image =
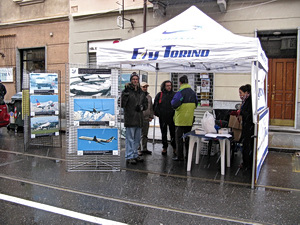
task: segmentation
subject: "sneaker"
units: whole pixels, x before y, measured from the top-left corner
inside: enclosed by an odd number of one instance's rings
[[[137,160],[132,158],[130,159],[128,159],[126,160],[127,164],[133,164],[133,165],[137,164]]]
[[[143,156],[143,154],[147,154],[151,155],[152,153],[152,151],[147,150],[142,150],[141,152]]]
[[[162,153],[162,155],[167,155],[167,149],[165,148],[163,148]]]
[[[135,158],[136,162],[144,162],[144,159],[140,157],[136,157],[138,158]]]
[[[143,155],[143,151],[138,150],[138,155],[141,156]]]

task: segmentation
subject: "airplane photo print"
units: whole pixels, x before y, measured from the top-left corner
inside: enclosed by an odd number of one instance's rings
[[[77,129],[77,145],[78,155],[87,155],[96,154],[115,155],[116,152],[118,152],[118,129],[116,128],[96,128],[94,129]]]
[[[111,77],[111,70],[107,69],[106,70],[96,69],[89,69],[91,70],[85,69],[85,70],[78,68],[70,68],[70,96],[111,96],[111,84],[112,86]]]
[[[59,120],[58,116],[40,116],[38,117],[32,117],[31,120],[31,138],[40,137],[38,136],[43,136],[58,135],[59,133]]]
[[[58,95],[31,95],[30,98],[30,106],[31,116],[40,115],[58,115],[59,110],[58,105]]]
[[[75,98],[74,101],[74,121],[78,121],[80,126],[81,125],[109,125],[110,120],[111,121],[115,121],[115,99],[111,98],[94,99],[80,98]]]
[[[30,73],[30,93],[58,93],[58,74],[54,73]]]

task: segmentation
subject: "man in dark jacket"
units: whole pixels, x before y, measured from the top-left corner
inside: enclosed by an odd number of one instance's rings
[[[130,83],[125,84],[125,88],[122,92],[121,97],[121,106],[124,110],[124,125],[126,128],[126,138],[125,143],[126,147],[125,156],[127,163],[131,164],[135,164],[144,160],[138,156],[138,148],[140,143],[141,137],[141,131],[143,124],[143,111],[147,109],[148,103],[145,93],[141,89],[139,83],[139,77],[136,72],[132,72],[130,79]]]
[[[0,82],[0,101],[3,101],[4,99],[5,94],[7,93],[6,88],[2,83],[1,79]]]
[[[171,105],[171,101],[176,93],[173,90],[173,86],[171,81],[167,80],[161,84],[161,92],[158,93],[155,98],[154,103],[154,107],[153,105],[155,115],[160,118],[159,119],[160,126],[162,137],[162,143],[163,147],[162,154],[165,155],[167,154],[168,142],[167,138],[168,126],[171,138],[171,145],[173,148],[173,156],[174,158],[176,153],[175,132],[175,125],[173,120],[174,112],[175,112]]]

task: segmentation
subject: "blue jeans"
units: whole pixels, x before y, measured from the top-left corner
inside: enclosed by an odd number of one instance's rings
[[[126,134],[125,147],[126,149],[125,154],[125,158],[128,159],[137,158],[138,156],[138,148],[140,144],[141,136],[141,128],[139,127],[126,127]]]

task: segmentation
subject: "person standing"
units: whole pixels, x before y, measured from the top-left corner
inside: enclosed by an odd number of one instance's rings
[[[188,83],[188,79],[186,75],[179,78],[180,88],[173,98],[171,102],[172,107],[175,109],[174,121],[175,123],[175,132],[177,151],[177,156],[172,158],[175,161],[184,161],[183,144],[183,135],[191,131],[194,120],[194,111],[197,107],[198,101],[196,94],[191,88],[191,87]],[[189,139],[187,137],[185,140],[186,152],[188,148],[188,143]]]
[[[154,117],[153,109],[152,98],[148,92],[148,87],[149,85],[145,82],[141,82],[141,87],[144,92],[145,92],[148,103],[148,105],[147,110],[143,111],[143,123],[141,141],[141,149],[138,153],[140,156],[144,154],[152,154],[152,152],[147,149],[148,135],[149,128],[149,124],[152,120]]]
[[[175,157],[176,152],[175,131],[175,126],[173,118],[175,112],[171,105],[171,102],[175,94],[173,90],[173,85],[171,81],[167,80],[161,84],[161,91],[156,95],[153,108],[154,108],[154,113],[158,118],[159,116],[159,121],[162,138],[162,144],[163,146],[162,155],[166,155],[167,153],[168,143],[167,136],[168,128],[169,126],[169,130],[171,139],[171,145],[173,148],[173,157]]]
[[[129,164],[137,164],[137,162],[143,162],[143,159],[138,156],[138,148],[140,144],[141,136],[141,131],[143,124],[143,111],[147,109],[148,104],[145,92],[142,91],[139,84],[139,77],[137,73],[133,72],[130,78],[130,83],[125,84],[125,88],[122,92],[121,97],[121,106],[124,110],[124,126],[126,127],[125,154],[126,162]]]
[[[4,97],[6,94],[7,93],[5,85],[3,84],[1,80],[0,81],[0,101],[3,101],[4,99]]]
[[[240,166],[240,168],[247,169],[251,169],[252,167],[253,159],[253,155],[254,137],[253,139],[254,131],[253,115],[252,108],[251,87],[250,83],[245,85],[241,86],[239,89],[239,94],[240,98],[242,101],[241,107],[239,113],[242,117],[242,132],[240,140],[243,146],[242,154],[243,162]]]

